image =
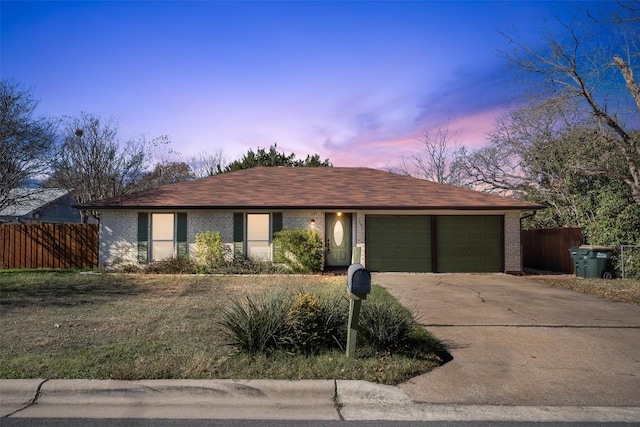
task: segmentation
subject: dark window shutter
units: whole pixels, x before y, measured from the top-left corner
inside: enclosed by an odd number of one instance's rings
[[[273,212],[272,215],[272,231],[273,253],[273,260],[277,262],[280,260],[281,250],[280,246],[275,241],[275,234],[283,229],[283,216],[282,212]]]
[[[233,218],[233,230],[234,252],[234,258],[244,258],[244,213],[234,213]]]
[[[187,212],[177,213],[176,235],[177,257],[180,258],[186,256],[188,251],[187,238]]]
[[[138,228],[137,232],[138,248],[138,262],[142,263],[146,263],[148,260],[148,234],[149,218],[149,214],[145,212],[138,212]]]
[[[276,212],[272,213],[272,238],[277,232],[282,230],[283,226],[283,216],[282,212]]]

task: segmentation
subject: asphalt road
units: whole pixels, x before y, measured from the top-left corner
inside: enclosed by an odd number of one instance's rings
[[[486,421],[474,422],[434,422],[417,421],[413,422],[393,421],[293,421],[271,420],[195,420],[173,419],[93,419],[71,418],[62,419],[38,418],[0,418],[0,427],[206,427],[337,427],[341,426],[358,427],[492,427],[631,427],[640,426],[640,422],[636,423],[595,423],[517,422],[490,422]]]

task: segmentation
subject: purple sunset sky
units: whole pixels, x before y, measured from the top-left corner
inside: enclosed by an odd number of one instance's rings
[[[474,148],[483,145],[496,117],[508,109],[518,93],[505,60],[497,52],[507,46],[500,32],[517,33],[534,43],[546,22],[583,16],[582,10],[607,3],[538,1],[488,2],[278,2],[151,1],[18,2],[1,1],[0,77],[10,78],[33,90],[40,102],[37,114],[59,117],[84,111],[118,119],[121,138],[169,136],[174,150],[182,154],[182,160],[198,152],[221,149],[230,161],[249,150],[274,144],[301,159],[316,152],[336,165],[382,167],[399,163],[402,157],[418,150],[417,138],[425,132],[448,124],[455,141]]]

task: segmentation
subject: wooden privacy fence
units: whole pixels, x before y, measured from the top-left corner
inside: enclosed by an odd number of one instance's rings
[[[565,273],[569,274],[574,273],[574,265],[569,253],[569,248],[573,246],[580,246],[582,243],[582,230],[579,228],[553,228],[551,229],[534,229],[521,231],[521,238],[523,261],[523,267],[528,268],[547,271]]]
[[[93,268],[98,266],[98,224],[58,224],[48,223],[46,224],[10,224],[0,225],[0,268]]]

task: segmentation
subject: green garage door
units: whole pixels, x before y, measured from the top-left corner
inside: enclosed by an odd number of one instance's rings
[[[365,225],[365,246],[366,266],[369,271],[401,272],[431,272],[431,217],[425,216],[367,215]]]
[[[503,223],[502,216],[438,216],[436,221],[437,239],[437,272],[503,272],[503,239],[502,235]]]

